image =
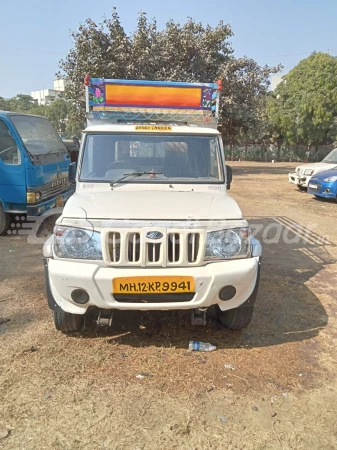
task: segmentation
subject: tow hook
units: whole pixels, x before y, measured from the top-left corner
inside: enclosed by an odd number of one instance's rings
[[[206,325],[207,322],[206,319],[207,308],[202,308],[204,309],[193,309],[191,312],[191,324],[194,325]]]
[[[97,323],[98,326],[107,327],[111,327],[112,323],[113,315],[113,311],[111,312],[109,311],[99,310],[98,314]]]

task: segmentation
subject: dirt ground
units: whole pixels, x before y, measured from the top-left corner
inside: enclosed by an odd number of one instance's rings
[[[317,200],[287,182],[287,173],[295,164],[280,164],[233,162],[234,181],[230,193],[238,202],[253,227],[260,229],[258,236],[263,242],[263,268],[259,294],[253,322],[245,331],[228,332],[214,322],[198,328],[190,326],[188,313],[170,312],[142,313],[116,313],[113,327],[109,331],[92,328],[86,333],[68,336],[55,331],[45,297],[41,245],[29,245],[25,236],[7,236],[0,239],[0,449],[114,449],[118,450],[179,449],[193,450],[210,449],[242,450],[297,449],[331,450],[337,448],[337,419],[335,414],[337,401],[337,311],[336,307],[337,289],[337,203]],[[218,350],[211,353],[192,353],[187,350],[191,338],[215,344]],[[278,243],[276,234],[282,234]]]

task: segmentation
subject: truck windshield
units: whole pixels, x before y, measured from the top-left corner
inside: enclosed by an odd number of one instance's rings
[[[221,162],[219,140],[218,136],[200,135],[174,135],[162,134],[158,135],[142,134],[87,134],[83,152],[80,176],[80,181],[112,182],[120,178],[126,173],[138,172],[139,176],[135,175],[125,178],[124,182],[130,183],[169,182],[173,181],[191,183],[218,183],[223,182],[223,174]],[[155,172],[157,175],[147,174],[141,174],[141,172]]]
[[[21,138],[26,148],[32,156],[42,155],[61,152],[67,152],[62,140],[55,129],[49,121],[43,117],[24,115],[11,115],[10,118]]]
[[[324,158],[323,162],[328,163],[337,164],[337,149],[334,149]]]

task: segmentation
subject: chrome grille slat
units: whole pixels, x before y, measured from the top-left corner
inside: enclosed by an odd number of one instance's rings
[[[110,258],[112,263],[117,263],[120,261],[121,255],[121,250],[120,246],[121,242],[121,237],[120,233],[116,232],[111,232],[113,233],[109,233],[108,240],[109,248],[109,252]]]
[[[158,263],[160,259],[161,245],[161,243],[147,243],[147,249],[148,263],[152,264],[154,263]]]
[[[136,232],[132,232],[134,233],[130,233],[127,237],[128,242],[127,245],[128,251],[127,253],[128,261],[132,263],[136,263],[140,261],[140,233]]]
[[[191,264],[192,263],[196,262],[198,255],[200,244],[199,240],[200,236],[198,233],[189,233],[188,236],[188,260]]]
[[[136,234],[134,234],[133,237],[133,256],[132,261],[135,262],[136,260]]]
[[[181,244],[182,238],[180,234],[178,233],[168,233],[168,234],[167,246],[168,244],[167,253],[168,262],[171,263],[176,263],[179,261],[181,253]]]
[[[117,260],[116,255],[117,255],[116,250],[116,233],[114,233],[113,236],[113,260],[115,261]]]
[[[174,233],[172,237],[173,241],[172,243],[173,251],[173,261],[177,261],[176,260],[175,256],[176,252],[175,250],[176,238]]]

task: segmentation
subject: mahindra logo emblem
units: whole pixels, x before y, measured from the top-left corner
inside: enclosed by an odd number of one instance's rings
[[[146,237],[149,239],[157,240],[162,238],[163,237],[163,233],[162,233],[158,231],[151,231],[146,233]]]

